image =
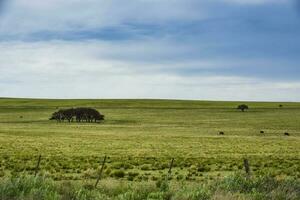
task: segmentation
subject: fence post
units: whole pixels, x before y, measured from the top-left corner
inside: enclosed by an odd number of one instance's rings
[[[35,177],[37,175],[39,168],[41,160],[41,155],[39,155],[37,164],[35,170]]]
[[[171,159],[173,160],[171,160],[169,168],[167,177],[166,178],[167,182],[168,181],[171,175],[174,162],[174,158]]]
[[[171,175],[172,170],[174,161],[174,158],[172,158],[169,168],[168,174]]]
[[[98,177],[94,187],[96,188],[101,178],[103,170],[104,170],[104,166],[106,161],[107,156],[105,154],[105,156],[102,163],[101,169],[100,169]]]
[[[244,159],[244,163],[245,171],[247,175],[248,179],[250,176],[250,167],[248,159]]]

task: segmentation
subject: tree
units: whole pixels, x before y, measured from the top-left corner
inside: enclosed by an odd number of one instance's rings
[[[243,113],[246,109],[247,110],[250,108],[245,104],[241,104],[243,105],[240,105],[236,108],[242,111]]]
[[[56,120],[59,122],[66,120],[69,122],[73,122],[74,118],[76,119],[76,122],[84,122],[82,121],[89,122],[95,122],[99,121],[104,120],[104,116],[95,109],[91,108],[73,108],[69,109],[61,109],[58,111],[52,114],[52,115],[50,118],[50,120]]]
[[[62,113],[61,110],[57,112],[55,112],[53,113],[49,120],[57,120],[59,122],[64,121],[65,118]]]

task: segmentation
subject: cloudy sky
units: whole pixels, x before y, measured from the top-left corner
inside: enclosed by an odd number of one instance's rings
[[[180,99],[232,100],[283,101],[300,101],[300,3],[296,0],[96,0],[0,0],[0,97],[69,98],[157,98]]]

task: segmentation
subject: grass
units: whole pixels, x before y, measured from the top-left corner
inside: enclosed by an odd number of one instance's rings
[[[208,184],[188,184],[184,182],[172,184],[163,180],[163,184],[154,184],[150,182],[131,183],[117,182],[113,180],[104,180],[99,187],[95,188],[88,183],[82,184],[77,184],[73,182],[66,181],[62,182],[56,182],[51,179],[44,176],[29,176],[24,174],[17,177],[12,177],[4,179],[0,182],[0,198],[3,200],[10,200],[14,199],[19,200],[31,199],[46,200],[125,200],[215,200],[222,200],[226,199],[235,200],[241,199],[246,200],[267,200],[271,199],[282,200],[300,200],[300,184],[299,180],[292,179],[278,180],[268,176],[262,176],[258,178],[247,179],[243,174],[232,175],[221,180],[215,181]]]
[[[49,100],[13,99],[1,98],[0,103],[0,176],[5,177],[23,172],[34,173],[38,155],[42,155],[40,171],[59,181],[64,180],[82,181],[95,179],[104,155],[109,156],[104,172],[104,178],[111,178],[126,181],[154,181],[166,174],[171,158],[175,158],[174,167],[172,171],[174,180],[179,181],[185,180],[193,182],[215,180],[243,169],[243,158],[249,158],[252,173],[257,176],[267,172],[278,178],[291,177],[300,179],[300,103],[280,103],[246,102],[250,107],[249,111],[242,113],[236,109],[237,105],[245,102],[225,102],[162,100]],[[94,124],[80,123],[58,123],[47,120],[53,112],[59,108],[82,107],[92,107],[97,109],[107,117],[103,123]],[[284,132],[289,132],[291,136],[284,136]],[[217,135],[221,131],[225,132],[223,136]],[[279,108],[279,104],[283,104],[283,108]],[[262,129],[265,133],[261,134]]]

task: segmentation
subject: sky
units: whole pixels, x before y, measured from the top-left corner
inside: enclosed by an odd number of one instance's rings
[[[0,97],[61,98],[140,98],[171,99],[269,101],[300,101],[300,1],[296,0],[125,0],[7,0],[0,0]]]

